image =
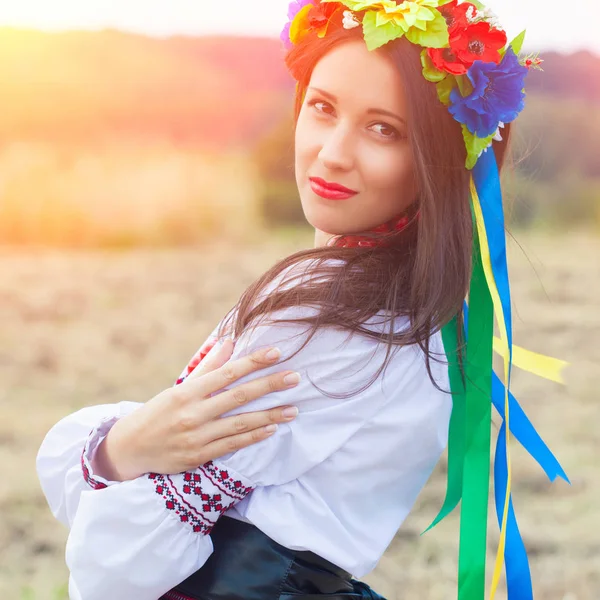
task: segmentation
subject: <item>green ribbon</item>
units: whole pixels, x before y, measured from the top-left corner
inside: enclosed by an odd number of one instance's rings
[[[490,466],[491,422],[492,405],[491,400],[493,344],[493,305],[483,269],[478,236],[474,230],[473,264],[469,295],[469,313],[465,368],[465,383],[460,369],[457,318],[449,322],[441,331],[449,366],[449,375],[453,401],[453,408],[450,423],[448,450],[448,482],[446,496],[442,509],[429,529],[445,518],[462,500],[460,528],[458,594],[458,600],[482,600],[485,596],[485,579],[487,524]]]
[[[454,317],[447,325],[442,328],[442,337],[449,368],[449,377],[453,403],[449,428],[447,487],[445,500],[439,514],[426,531],[432,529],[455,509],[462,497],[464,459],[466,435],[465,436],[466,416],[466,396],[458,345],[458,318]]]
[[[469,295],[469,310],[466,370],[466,392],[465,445],[460,533],[459,566],[459,600],[482,600],[485,596],[485,572],[491,441],[491,425],[492,405],[491,401],[493,344],[493,303],[486,281],[479,250],[479,239],[474,235],[473,270]]]

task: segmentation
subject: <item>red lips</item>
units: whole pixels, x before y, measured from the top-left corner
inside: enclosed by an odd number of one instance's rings
[[[331,200],[343,200],[348,199],[356,195],[358,192],[336,183],[329,182],[317,177],[311,177],[310,181],[313,192],[323,198]]]

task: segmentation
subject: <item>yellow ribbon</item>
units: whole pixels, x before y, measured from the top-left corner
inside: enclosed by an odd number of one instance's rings
[[[552,381],[559,383],[564,384],[563,370],[570,364],[564,361],[530,351],[513,344],[513,365],[523,370]],[[494,336],[494,348],[495,352],[504,357],[504,350],[502,345],[502,341],[498,338]]]
[[[509,393],[508,379],[509,375],[509,356],[508,331],[500,297],[494,277],[483,215],[478,194],[473,178],[471,177],[470,184],[477,230],[479,235],[483,268],[494,306],[494,311],[497,318],[501,336],[497,344],[499,354],[503,357],[504,369],[506,439],[507,465],[507,484],[499,543],[495,563],[490,592],[490,600],[494,600],[502,570],[506,538],[506,528],[511,490],[512,474],[510,447]]]

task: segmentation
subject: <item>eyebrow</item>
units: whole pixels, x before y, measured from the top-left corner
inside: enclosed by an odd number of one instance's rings
[[[367,111],[368,114],[376,114],[390,117],[395,119],[401,122],[406,126],[406,120],[395,113],[383,109],[375,108],[369,108]],[[312,87],[307,88],[319,93],[333,102],[339,102],[336,96],[322,89],[310,86]]]

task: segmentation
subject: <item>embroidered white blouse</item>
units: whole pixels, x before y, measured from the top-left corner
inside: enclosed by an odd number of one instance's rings
[[[366,390],[347,399],[333,399],[320,392],[344,393],[358,390],[366,384],[382,364],[386,346],[373,339],[330,327],[322,328],[292,360],[285,359],[301,346],[308,326],[274,322],[243,334],[236,341],[233,359],[271,345],[282,349],[281,362],[244,378],[239,382],[288,369],[299,371],[303,379],[294,390],[272,393],[228,415],[290,404],[299,406],[299,416],[266,440],[185,473],[169,475],[148,474],[128,482],[110,482],[92,472],[90,465],[97,448],[117,420],[143,405],[129,402],[87,407],[61,420],[47,433],[37,456],[38,477],[54,516],[70,528],[65,560],[70,571],[69,592],[71,600],[156,600],[202,567],[213,550],[209,531],[222,514],[249,522],[289,549],[312,551],[360,578],[374,568],[410,510],[446,446],[452,402],[449,394],[436,389],[429,378],[422,352],[413,346],[399,349],[382,375]],[[441,335],[437,332],[431,338],[431,350],[443,360],[430,362],[435,379],[442,390],[450,390]],[[276,312],[272,318],[299,318],[314,309],[295,307]],[[383,332],[380,316],[369,321],[369,326]],[[397,320],[396,330],[407,325]]]

